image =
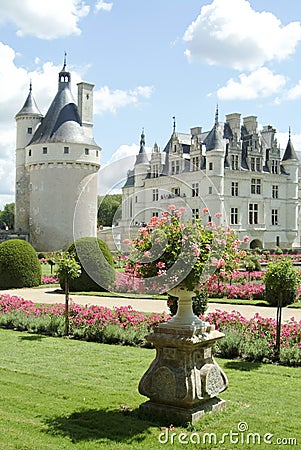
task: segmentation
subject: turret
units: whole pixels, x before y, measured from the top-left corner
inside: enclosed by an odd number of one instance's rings
[[[298,229],[298,169],[299,163],[298,158],[295,152],[291,139],[291,133],[289,129],[289,137],[285,152],[284,153],[281,164],[288,178],[287,183],[287,192],[286,213],[285,217],[287,222],[286,226],[287,232],[287,238],[291,243],[297,237]]]
[[[42,121],[43,117],[37,106],[32,93],[32,83],[30,83],[29,93],[22,108],[15,116],[16,124],[16,163],[15,212],[15,231],[25,233],[29,233],[29,177],[28,172],[25,167],[26,153],[25,148],[31,140],[36,130]]]
[[[150,169],[150,165],[145,148],[145,138],[144,129],[141,134],[140,145],[140,149],[138,154],[136,158],[134,169],[135,179],[135,186],[140,187],[144,186],[144,181],[147,176]]]

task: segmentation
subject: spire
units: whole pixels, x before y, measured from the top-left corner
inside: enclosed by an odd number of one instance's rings
[[[216,107],[215,120],[215,124],[218,124],[219,118],[219,116],[218,103]]]
[[[177,117],[173,116],[173,135],[176,131],[176,118]]]
[[[42,117],[42,115],[37,106],[33,96],[32,93],[32,82],[30,79],[29,92],[29,93],[21,110],[16,114],[16,118],[19,116],[23,116],[28,115],[33,116],[31,115]]]
[[[291,141],[291,129],[289,126],[289,137],[285,152],[284,153],[282,160],[282,161],[293,160],[298,160],[298,158],[295,152],[293,145]]]
[[[138,164],[144,164],[144,163],[148,164],[149,163],[145,149],[145,140],[144,127],[142,130],[140,142],[140,149],[138,155],[137,154],[135,165]]]

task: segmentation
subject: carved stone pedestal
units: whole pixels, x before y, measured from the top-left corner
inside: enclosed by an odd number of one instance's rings
[[[154,417],[162,417],[174,424],[190,422],[194,423],[199,420],[206,411],[217,411],[225,408],[225,402],[217,397],[228,385],[227,377],[212,356],[212,347],[216,341],[224,336],[221,332],[216,331],[213,325],[203,322],[182,327],[171,321],[154,327],[154,332],[145,337],[156,347],[156,357],[139,383],[139,392],[150,399],[140,406],[140,411]]]

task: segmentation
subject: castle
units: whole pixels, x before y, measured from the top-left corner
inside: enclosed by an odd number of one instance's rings
[[[160,216],[171,203],[178,207],[185,206],[192,218],[201,218],[218,222],[222,220],[233,228],[241,240],[247,234],[250,248],[285,248],[300,247],[300,231],[298,227],[299,207],[298,159],[289,135],[287,146],[282,157],[276,137],[276,130],[270,125],[265,126],[259,132],[256,115],[242,118],[240,113],[227,114],[224,122],[219,121],[218,108],[212,130],[204,132],[201,127],[192,127],[189,134],[177,132],[175,121],[170,139],[162,152],[155,143],[149,160],[145,147],[145,135],[142,131],[139,151],[133,169],[128,172],[127,180],[123,188],[122,220],[120,224],[122,238],[128,238],[137,232],[137,226],[148,222],[153,215]],[[203,213],[209,209],[209,217]],[[221,212],[223,219],[218,218]]]
[[[100,167],[99,162],[100,147],[95,143],[93,136],[93,84],[82,82],[78,83],[78,104],[76,104],[71,92],[71,74],[66,70],[66,57],[63,67],[58,76],[58,91],[45,116],[41,114],[33,97],[31,83],[27,98],[22,108],[15,116],[17,132],[16,147],[16,183],[15,206],[15,233],[24,234],[37,251],[53,251],[66,248],[77,237],[96,236],[97,198],[97,174]]]

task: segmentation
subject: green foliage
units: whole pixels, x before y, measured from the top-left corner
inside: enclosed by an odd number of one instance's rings
[[[14,227],[14,218],[15,214],[14,209],[15,209],[15,205],[14,203],[10,203],[5,205],[3,211],[0,211],[0,228],[5,228],[3,227],[8,226],[9,229],[13,229]]]
[[[34,248],[27,242],[23,240],[15,239],[6,241],[0,244],[0,288],[4,289],[9,288],[18,288],[38,286],[41,284],[41,266]]]
[[[67,253],[71,256],[80,264],[81,272],[80,276],[78,278],[70,279],[70,291],[107,291],[115,279],[114,260],[108,247],[102,240],[91,237],[79,238],[67,248]],[[60,284],[63,289],[64,287],[63,280],[60,276]]]
[[[247,254],[243,261],[243,264],[247,272],[260,271],[262,270],[261,266],[259,262],[259,257],[254,254]]]
[[[56,274],[59,278],[61,280],[65,281],[66,279],[68,280],[75,279],[79,277],[81,272],[81,268],[80,266],[74,258],[67,253],[68,254],[65,254],[63,258],[59,260],[57,269]]]
[[[99,197],[98,202],[98,211],[97,216],[98,226],[111,226],[117,223],[121,218],[121,210],[119,207],[122,201],[122,194],[113,194]]]
[[[194,314],[198,316],[203,315],[207,309],[208,298],[208,294],[206,290],[202,289],[203,290],[200,290],[198,295],[192,298],[192,306]],[[169,309],[172,316],[176,314],[177,313],[178,305],[178,298],[168,294],[167,304]]]
[[[264,275],[263,280],[265,284],[265,298],[271,306],[279,306],[279,297],[282,297],[282,306],[286,306],[293,303],[296,299],[297,289],[300,282],[301,281],[298,269],[294,268],[292,261],[286,257],[281,260],[276,262],[270,262]]]

